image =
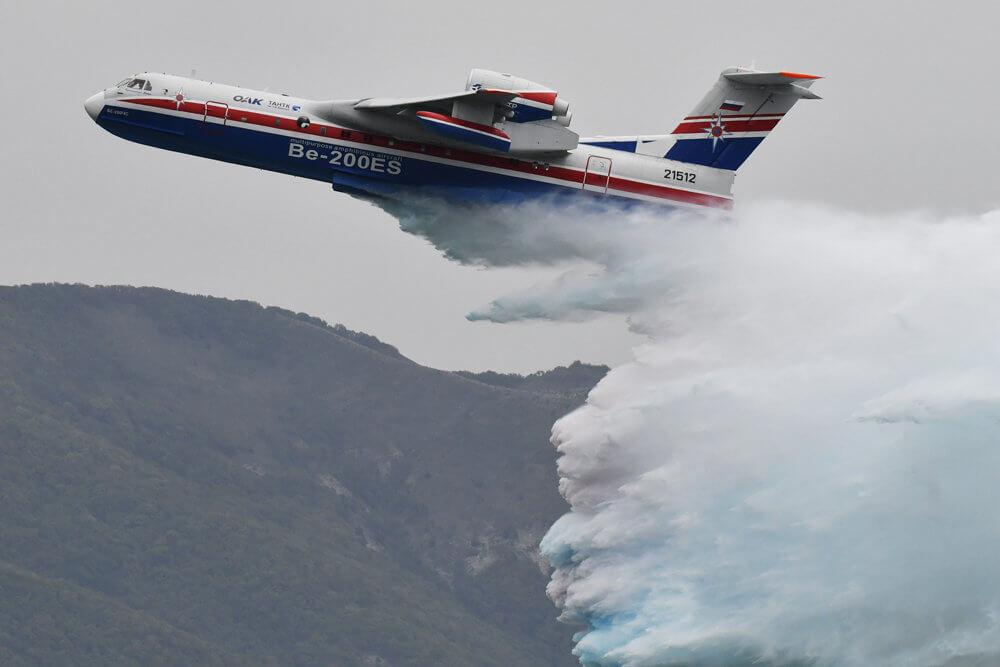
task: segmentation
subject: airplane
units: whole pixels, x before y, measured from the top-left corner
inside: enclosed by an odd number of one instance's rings
[[[550,87],[505,73],[473,68],[462,92],[405,98],[381,97],[320,101],[161,73],[145,72],[131,76],[85,100],[85,110],[96,123],[115,135],[136,143],[327,182],[337,191],[368,197],[397,197],[414,192],[456,200],[507,202],[543,197],[576,200],[585,197],[624,202],[649,202],[671,206],[730,210],[733,204],[732,187],[736,171],[799,99],[820,99],[810,88],[820,76],[732,67],[723,70],[714,86],[669,134],[580,138],[570,127],[572,115],[569,103]]]

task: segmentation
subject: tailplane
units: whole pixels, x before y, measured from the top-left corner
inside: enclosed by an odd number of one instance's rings
[[[799,99],[820,99],[809,87],[821,77],[791,72],[763,72],[735,67],[724,70],[715,85],[690,113],[671,133],[677,141],[664,156],[668,159],[736,171]]]

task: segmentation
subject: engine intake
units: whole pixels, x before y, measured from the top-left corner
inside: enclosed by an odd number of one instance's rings
[[[508,110],[503,114],[509,122],[522,123],[557,118],[562,126],[568,126],[571,115],[569,102],[558,97],[558,93],[541,84],[510,74],[481,69],[472,69],[465,90],[484,88],[505,90],[518,93],[518,97],[508,103]]]

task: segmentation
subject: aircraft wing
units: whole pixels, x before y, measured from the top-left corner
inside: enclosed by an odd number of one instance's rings
[[[466,90],[448,94],[404,98],[376,97],[347,102],[351,109],[344,121],[403,137],[414,122],[422,132],[415,136],[426,136],[428,132],[439,136],[443,141],[476,146],[503,153],[529,156],[571,150],[577,146],[579,136],[568,128],[570,118],[568,102],[559,98],[557,92],[533,82],[509,75],[481,70],[472,70]]]
[[[442,111],[450,113],[453,103],[457,101],[477,103],[487,106],[503,106],[518,97],[518,92],[494,89],[480,88],[456,93],[424,97],[402,98],[370,98],[364,99],[354,104],[354,108],[360,110],[379,110],[399,112],[405,109]]]

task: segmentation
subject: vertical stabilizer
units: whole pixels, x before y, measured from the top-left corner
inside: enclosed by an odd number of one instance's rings
[[[821,77],[791,72],[763,72],[742,68],[728,68],[722,72],[716,84],[671,133],[676,142],[664,156],[668,159],[732,170],[738,169],[749,156],[799,99],[820,99],[808,88]]]

